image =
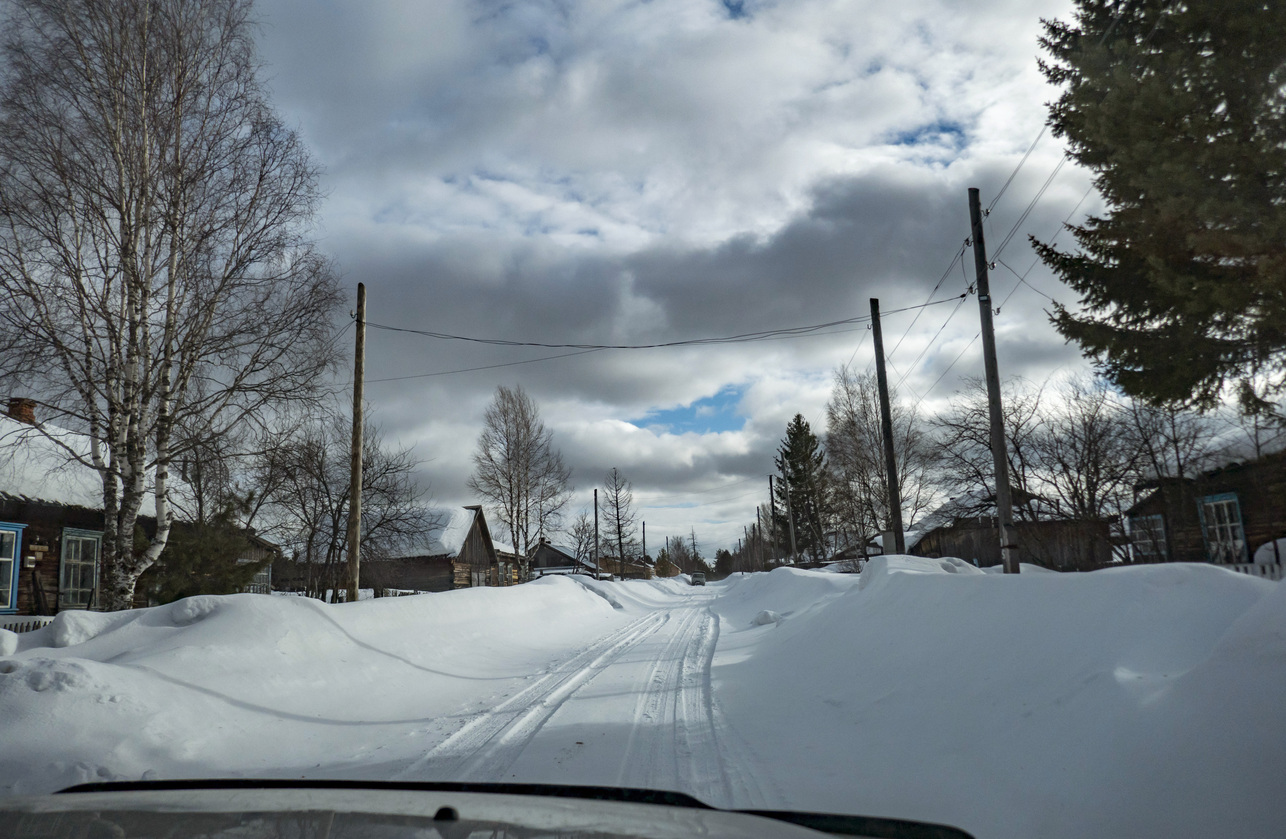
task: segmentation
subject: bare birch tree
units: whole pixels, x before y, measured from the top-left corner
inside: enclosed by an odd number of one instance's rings
[[[511,388],[500,386],[484,415],[484,428],[479,437],[473,460],[475,469],[467,485],[482,497],[498,522],[508,529],[513,547],[526,557],[540,537],[556,530],[571,493],[570,471],[552,442],[552,431],[544,425],[535,402],[518,386]]]
[[[308,239],[308,226],[319,199],[318,174],[300,140],[275,116],[257,80],[249,0],[13,0],[7,11],[3,35],[4,73],[0,88],[0,371],[12,385],[30,388],[59,423],[88,436],[90,452],[66,451],[101,476],[104,502],[104,603],[113,610],[130,607],[137,578],[164,550],[172,522],[170,469],[184,451],[174,429],[183,422],[196,439],[214,439],[285,400],[313,398],[319,374],[333,360],[331,317],[339,298],[332,269]],[[135,527],[146,492],[155,497],[156,526],[145,548],[134,550]]]
[[[864,546],[872,535],[889,530],[891,522],[877,385],[874,374],[858,375],[846,366],[835,370],[832,394],[827,406],[827,430],[826,447],[829,465],[836,478],[835,505],[841,528],[855,546]],[[911,524],[924,513],[937,497],[937,467],[941,454],[926,434],[915,411],[901,404],[892,392],[890,396],[895,455],[901,495],[900,502],[903,521]]]

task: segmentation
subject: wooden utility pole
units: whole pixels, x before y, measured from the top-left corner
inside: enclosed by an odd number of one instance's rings
[[[894,446],[890,401],[886,374],[878,298],[870,298],[870,304],[877,378],[877,385],[881,411],[881,423],[887,480],[887,498],[889,509],[889,521],[894,541],[894,553],[905,554],[905,543],[900,504],[900,490]],[[889,546],[884,545],[884,553],[890,553]]]
[[[594,490],[594,540],[593,553],[595,568],[599,569],[599,524],[598,501],[598,492],[596,487]]]
[[[646,540],[646,524],[645,520],[642,524],[642,546],[643,560],[645,563],[647,559]]]
[[[758,561],[759,570],[766,570],[766,562],[764,556],[764,543],[761,510],[761,505],[757,505],[756,510],[756,527],[758,535],[757,545]]]
[[[997,514],[1003,569],[1006,574],[1019,574],[1016,538],[1013,524],[1012,499],[1007,466],[1007,443],[1004,428],[1001,393],[988,274],[989,267],[986,252],[982,215],[978,188],[968,188],[977,291],[980,309],[984,360],[990,419],[990,438],[995,474]]]
[[[361,500],[363,481],[363,408],[364,358],[366,319],[366,294],[364,284],[359,282],[357,292],[355,358],[354,365],[353,406],[350,471],[349,508],[347,527],[348,557],[348,580],[347,602],[356,603],[359,597],[360,567]]]
[[[775,563],[777,559],[776,554],[778,550],[778,541],[775,520],[775,498],[774,475],[769,474],[770,502],[770,531],[771,537],[770,560]]]
[[[791,501],[790,485],[783,470],[783,482],[785,489],[784,495],[786,501],[791,553],[791,564],[798,564],[798,560],[795,530],[793,518],[793,511]]]

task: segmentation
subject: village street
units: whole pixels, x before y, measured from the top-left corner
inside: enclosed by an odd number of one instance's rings
[[[1176,564],[1061,575],[1025,565],[1020,576],[985,573],[960,560],[880,556],[859,575],[781,568],[691,587],[685,578],[604,583],[587,577],[550,577],[519,586],[331,604],[301,597],[205,596],[123,613],[62,612],[50,626],[8,638],[12,651],[0,662],[0,792],[37,795],[86,781],[216,777],[539,783],[638,787],[684,792],[715,806],[876,815],[957,825],[979,836],[1217,835],[1219,825],[1236,825],[1241,835],[1268,836],[1285,816],[1275,784],[1286,770],[1277,699],[1286,688],[1280,645],[1286,618],[1286,587],[1206,565]]]
[[[541,777],[547,782],[680,789],[716,805],[731,802],[729,770],[722,758],[720,729],[712,700],[710,670],[719,634],[719,620],[709,607],[722,589],[693,588],[671,593],[654,608],[578,650],[496,706],[465,719],[462,726],[398,775],[402,778],[435,778],[468,781],[487,781]]]

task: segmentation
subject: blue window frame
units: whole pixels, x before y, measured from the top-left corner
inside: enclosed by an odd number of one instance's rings
[[[1204,543],[1208,560],[1213,563],[1224,564],[1249,563],[1249,557],[1239,503],[1236,493],[1221,493],[1202,497],[1199,501],[1199,510]]]
[[[21,565],[22,535],[26,525],[0,522],[0,614],[16,613],[17,607],[19,569]]]

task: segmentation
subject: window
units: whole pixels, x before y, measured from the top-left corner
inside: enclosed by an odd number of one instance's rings
[[[1199,508],[1204,542],[1209,561],[1221,564],[1245,563],[1249,561],[1238,499],[1234,492],[1202,497]]]
[[[17,608],[17,594],[19,559],[21,548],[21,533],[25,525],[0,524],[0,612],[15,612]]]
[[[1135,516],[1129,519],[1131,544],[1136,562],[1162,562],[1168,560],[1168,554],[1165,535],[1164,518],[1160,513],[1151,515]]]
[[[245,593],[267,594],[271,594],[271,579],[272,563],[268,562],[256,572],[254,576],[251,580],[241,591]],[[250,559],[237,559],[238,564],[244,564],[256,561]]]
[[[78,609],[90,608],[94,603],[98,582],[98,564],[101,533],[67,529],[63,531],[59,595],[59,609]]]

